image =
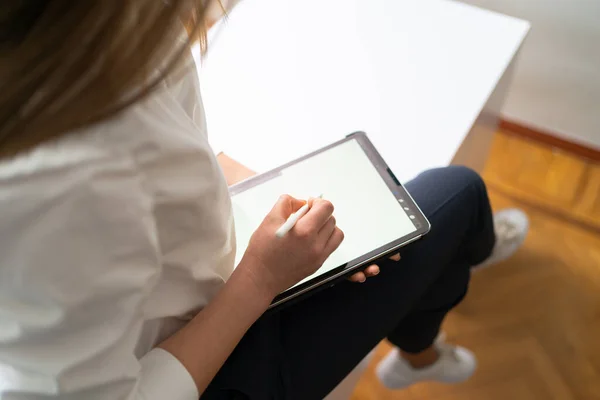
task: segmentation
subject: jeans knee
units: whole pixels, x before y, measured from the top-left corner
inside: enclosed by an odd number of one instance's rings
[[[465,186],[471,186],[486,190],[485,182],[479,173],[472,169],[468,167],[459,165],[448,166],[447,169],[448,173],[451,175],[449,178],[455,181],[459,181],[463,182]]]
[[[429,217],[436,212],[448,202],[458,197],[456,208],[461,212],[465,210],[466,214],[478,213],[482,210],[490,210],[486,187],[483,180],[479,174],[470,168],[462,166],[449,166],[429,170],[424,172],[412,181],[406,183],[406,187],[413,197],[423,212]]]

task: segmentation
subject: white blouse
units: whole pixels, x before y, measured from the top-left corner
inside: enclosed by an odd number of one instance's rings
[[[191,67],[184,79],[174,84],[165,83],[159,91],[111,120],[69,135],[54,143],[41,146],[30,152],[0,163],[0,399],[115,399],[198,400],[198,391],[189,373],[171,353],[153,347],[184,325],[215,295],[233,269],[235,246],[230,199],[224,177],[208,142],[196,71]]]

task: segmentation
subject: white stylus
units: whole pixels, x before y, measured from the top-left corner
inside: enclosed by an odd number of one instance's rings
[[[280,238],[286,235],[295,225],[299,219],[307,213],[309,209],[309,204],[307,200],[307,203],[303,206],[297,211],[291,215],[281,227],[277,229],[275,235]],[[315,198],[322,198],[323,194],[320,195]]]

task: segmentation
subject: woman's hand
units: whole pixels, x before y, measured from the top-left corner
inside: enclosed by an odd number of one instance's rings
[[[337,249],[344,237],[343,233],[336,225],[336,221],[332,214],[335,207],[328,201],[320,199],[313,199],[309,210],[283,238],[275,237],[275,232],[287,219],[294,212],[304,205],[306,202],[284,194],[279,200],[252,236],[248,246],[238,268],[245,268],[257,286],[274,297],[316,271],[333,251]]]
[[[379,265],[373,264],[362,271],[354,274],[347,279],[352,282],[362,283],[365,282],[368,277],[372,277],[378,275],[380,271]],[[397,253],[389,257],[389,259],[395,261],[400,261],[401,257],[400,253]]]
[[[217,156],[217,158],[223,171],[227,180],[228,185],[231,185],[255,175],[255,172],[251,170],[234,160],[222,153]],[[350,281],[360,283],[365,282],[368,277],[372,277],[378,275],[380,271],[379,265],[373,264],[362,271],[352,275],[347,279]],[[390,260],[399,261],[401,257],[399,253],[398,253],[390,257]]]

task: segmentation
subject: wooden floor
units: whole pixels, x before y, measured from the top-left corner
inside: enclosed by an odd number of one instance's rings
[[[478,357],[479,367],[474,377],[466,383],[454,386],[429,383],[419,384],[402,391],[387,391],[377,380],[373,371],[376,364],[389,349],[389,344],[381,343],[373,360],[355,390],[352,400],[392,399],[413,400],[538,400],[600,399],[600,235],[597,230],[600,220],[600,166],[539,145],[499,133],[494,144],[491,157],[484,175],[490,187],[490,195],[494,209],[516,206],[523,208],[531,219],[531,229],[524,247],[509,261],[474,274],[469,296],[447,319],[443,328],[451,341],[472,349]]]
[[[574,221],[600,231],[600,163],[584,160],[572,154],[505,134],[498,134],[494,141],[485,174],[486,181],[493,192],[506,194],[525,203],[549,212],[554,215]]]

